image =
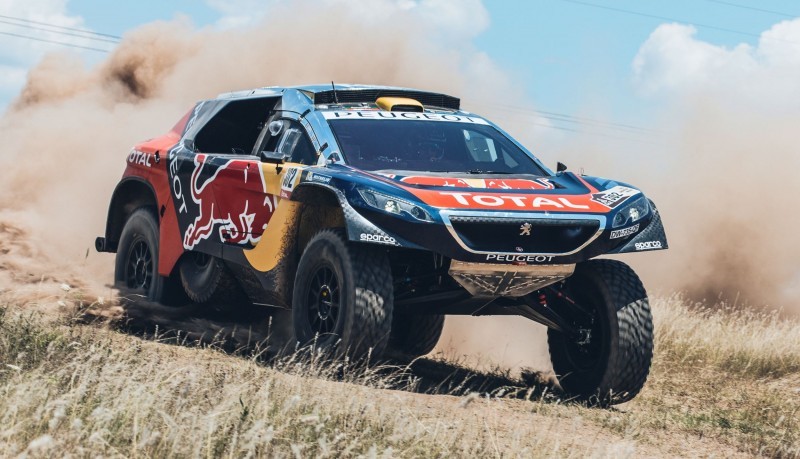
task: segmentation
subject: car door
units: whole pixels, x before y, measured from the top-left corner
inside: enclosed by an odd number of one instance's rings
[[[223,244],[252,245],[257,240],[274,203],[265,199],[265,188],[260,161],[251,152],[268,117],[279,97],[271,96],[259,98],[247,98],[204,104],[194,125],[186,131],[184,145],[171,152],[170,165],[171,179],[176,197],[180,196],[179,218],[182,233],[184,249],[201,251],[218,255]]]
[[[275,136],[266,131],[259,138],[263,147],[255,148],[273,149],[288,158],[287,162],[281,165],[262,163],[257,155],[225,155],[226,163],[219,168],[218,176],[213,183],[215,196],[224,222],[220,228],[220,235],[224,243],[248,246],[253,246],[259,241],[278,205],[280,199],[289,197],[299,177],[298,171],[304,166],[316,161],[316,152],[304,128],[299,122],[287,119],[279,120],[284,125]],[[224,159],[218,157],[214,160]]]
[[[273,196],[267,193],[266,182],[260,160],[249,154],[216,156],[213,161],[219,164],[216,172],[217,176],[212,185],[214,197],[219,208],[218,214],[220,219],[219,234],[220,240],[226,244],[252,246],[257,243],[275,209],[276,202]]]

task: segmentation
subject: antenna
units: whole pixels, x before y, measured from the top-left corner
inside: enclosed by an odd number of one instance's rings
[[[333,81],[331,81],[332,88],[334,97],[334,102],[337,104],[339,104],[338,97],[335,86]]]

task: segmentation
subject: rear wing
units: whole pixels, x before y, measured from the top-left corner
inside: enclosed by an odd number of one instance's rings
[[[310,97],[315,105],[324,104],[328,105],[342,103],[374,103],[378,98],[385,97],[399,97],[413,99],[426,106],[430,106],[455,110],[460,110],[460,99],[455,97],[443,94],[422,91],[391,88],[350,88],[344,87],[340,89],[337,87],[335,91],[331,89],[325,91],[315,92],[300,90]]]

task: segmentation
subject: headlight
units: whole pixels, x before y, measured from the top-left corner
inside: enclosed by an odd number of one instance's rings
[[[421,207],[406,201],[398,199],[395,197],[386,195],[370,189],[360,188],[356,188],[363,199],[369,206],[388,213],[400,215],[404,213],[409,215],[417,220],[429,222],[433,220],[429,213]]]
[[[650,207],[648,199],[643,196],[624,206],[615,216],[613,220],[612,227],[615,228],[632,224],[644,218],[650,211]]]

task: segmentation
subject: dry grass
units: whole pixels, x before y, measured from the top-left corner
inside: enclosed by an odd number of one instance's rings
[[[679,297],[658,300],[655,305],[657,326],[656,340],[659,344],[659,357],[672,365],[697,369],[712,367],[738,377],[765,378],[771,379],[800,374],[800,329],[797,322],[783,319],[776,313],[767,313],[744,309],[736,309],[723,304],[710,308],[703,305],[688,305]]]
[[[168,345],[159,336],[143,339],[102,324],[78,325],[66,314],[55,322],[13,306],[0,307],[0,456],[46,457],[51,455],[157,457],[363,456],[367,457],[520,456],[528,457],[713,456],[753,454],[800,457],[800,333],[796,322],[744,311],[702,309],[685,305],[679,298],[654,301],[657,339],[656,360],[646,388],[634,401],[613,410],[594,409],[497,385],[487,394],[469,393],[469,385],[448,383],[457,396],[420,394],[428,382],[410,367],[368,368],[350,365],[329,365],[316,355],[294,356],[264,362],[254,356],[226,354],[214,346]]]
[[[66,452],[80,456],[92,455],[170,457],[313,456],[373,456],[436,457],[451,456],[546,455],[577,456],[589,449],[567,438],[553,445],[550,441],[553,430],[570,428],[577,422],[571,419],[551,421],[547,431],[539,433],[533,424],[513,431],[504,416],[504,399],[489,395],[419,400],[411,388],[417,383],[400,369],[368,368],[345,364],[329,365],[317,356],[288,356],[265,365],[254,359],[232,356],[211,348],[165,345],[156,336],[144,341],[103,327],[46,323],[39,316],[7,314],[0,322],[0,407],[0,457],[22,454],[45,456]],[[387,390],[404,386],[408,391]]]
[[[663,432],[682,432],[706,438],[713,438],[749,454],[782,457],[800,457],[800,324],[792,320],[781,319],[778,315],[731,308],[723,304],[710,308],[700,305],[688,305],[679,297],[655,300],[653,306],[656,323],[656,348],[653,366],[647,385],[638,397],[622,409],[627,412],[620,416],[594,411],[591,417],[603,425],[620,432],[634,433],[636,439]]]

